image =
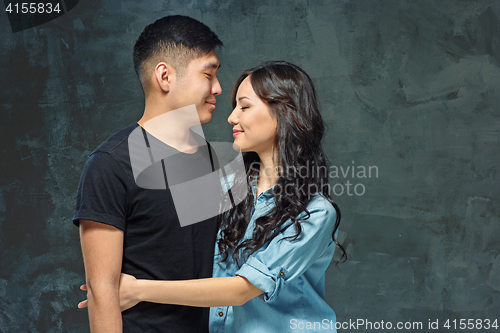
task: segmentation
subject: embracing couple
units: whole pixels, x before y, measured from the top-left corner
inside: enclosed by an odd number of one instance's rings
[[[301,68],[283,61],[268,62],[244,71],[236,82],[231,98],[233,109],[227,120],[233,127],[234,144],[241,149],[246,170],[247,194],[243,201],[218,216],[185,226],[180,225],[169,186],[173,186],[169,177],[156,190],[139,186],[132,170],[129,137],[136,129],[143,132],[148,150],[158,136],[178,158],[180,164],[157,163],[157,171],[166,176],[170,168],[184,169],[189,174],[197,173],[200,165],[215,165],[211,148],[201,150],[200,137],[185,126],[170,121],[165,124],[166,131],[155,133],[154,128],[145,126],[149,121],[175,111],[193,108],[200,124],[209,122],[221,89],[217,76],[220,63],[215,50],[223,44],[204,23],[185,16],[167,16],[146,27],[134,46],[134,66],[145,94],[145,107],[142,119],[111,136],[90,155],[84,167],[78,190],[73,222],[79,226],[86,276],[87,301],[80,303],[78,307],[88,307],[91,332],[228,332],[291,332],[291,323],[335,321],[335,314],[325,301],[325,272],[333,257],[341,212],[329,196],[326,158],[321,147],[324,128],[311,79]],[[324,327],[316,327],[307,331],[326,331]],[[334,324],[326,330],[335,331]]]

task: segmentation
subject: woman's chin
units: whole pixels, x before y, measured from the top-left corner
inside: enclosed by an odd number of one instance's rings
[[[242,152],[241,148],[235,143],[233,143],[233,150],[237,152]]]
[[[237,152],[251,152],[255,150],[250,149],[247,147],[240,147],[237,143],[233,143],[233,149]]]

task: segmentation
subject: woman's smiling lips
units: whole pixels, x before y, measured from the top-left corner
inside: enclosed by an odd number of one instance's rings
[[[244,132],[245,131],[233,129],[233,137],[235,137],[240,134]]]

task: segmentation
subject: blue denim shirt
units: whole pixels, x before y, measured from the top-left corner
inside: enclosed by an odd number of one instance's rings
[[[285,224],[279,234],[254,253],[238,268],[231,256],[223,263],[218,262],[221,256],[216,244],[215,251],[213,277],[242,276],[265,293],[250,300],[241,306],[211,307],[210,312],[210,320],[209,329],[210,333],[248,333],[311,332],[336,332],[335,326],[336,318],[335,313],[325,301],[325,272],[331,261],[335,250],[335,244],[332,240],[332,234],[336,218],[336,210],[322,195],[316,195],[307,206],[311,218],[301,222],[302,232],[296,241],[285,240],[278,242],[282,238],[295,235],[297,231],[290,220]],[[256,219],[265,214],[274,206],[274,200],[269,189],[254,200],[254,210],[244,238],[251,239]],[[254,183],[253,187],[254,199],[256,196],[256,187]],[[305,217],[306,213],[301,213],[299,217]]]

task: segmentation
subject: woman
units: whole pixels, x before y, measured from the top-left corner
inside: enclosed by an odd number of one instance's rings
[[[286,62],[269,62],[244,72],[236,82],[232,95],[233,111],[227,120],[233,125],[234,143],[243,151],[247,177],[248,195],[244,201],[226,213],[221,220],[215,252],[213,278],[181,281],[138,280],[128,275],[122,275],[120,294],[123,311],[142,301],[193,306],[211,307],[210,318],[210,332],[287,332],[294,328],[317,330],[334,329],[335,314],[325,301],[325,272],[333,256],[336,244],[343,250],[342,260],[346,253],[335,238],[340,220],[340,210],[328,195],[328,175],[325,158],[320,144],[324,131],[324,125],[317,106],[315,92],[311,79],[301,68]]]

